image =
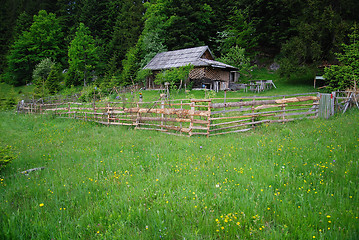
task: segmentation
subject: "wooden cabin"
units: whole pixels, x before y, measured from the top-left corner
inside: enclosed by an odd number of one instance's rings
[[[190,64],[194,66],[189,75],[189,80],[193,83],[192,88],[203,88],[210,89],[215,91],[228,89],[230,85],[238,80],[239,75],[237,68],[214,60],[214,57],[207,45],[199,47],[184,49],[173,51],[163,52],[156,55],[143,69],[151,69],[154,74],[147,79],[146,87],[150,88],[154,88],[154,76],[158,73],[163,70],[184,66]]]

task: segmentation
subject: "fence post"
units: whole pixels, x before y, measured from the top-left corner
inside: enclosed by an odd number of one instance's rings
[[[94,97],[93,106],[93,118],[94,120],[92,121],[96,122],[97,121],[96,108],[95,99]]]
[[[285,107],[285,103],[283,103],[281,108],[282,112],[282,119],[284,123],[285,117],[285,109],[286,111]],[[283,96],[283,101],[285,98],[285,96]]]
[[[193,113],[194,115],[195,105],[195,101],[194,103],[193,99],[191,99],[191,103],[190,105],[191,109],[190,114],[190,121],[189,132],[189,136],[192,136],[192,132],[193,126],[194,117]]]
[[[209,138],[210,134],[210,126],[211,110],[211,105],[212,99],[210,99],[210,101],[208,103],[208,111],[209,113],[207,119],[207,138]]]
[[[110,105],[108,101],[107,106],[107,116],[108,128],[110,124]]]
[[[227,92],[225,88],[224,93],[224,110],[226,110],[225,103],[226,105],[226,94]]]
[[[180,106],[181,112],[182,114],[183,106],[183,101],[182,100],[180,101],[181,105]],[[180,122],[180,129],[182,129],[182,122]],[[180,131],[181,136],[182,135],[182,131]]]
[[[163,127],[162,126],[164,125],[163,118],[164,120],[164,115],[162,112],[161,117],[161,130],[163,130]],[[161,108],[163,111],[164,107],[164,98],[161,98]]]
[[[54,115],[56,116],[57,115],[57,111],[58,105],[57,104],[59,103],[55,103],[55,108]]]
[[[138,128],[139,124],[140,115],[139,110],[140,110],[139,106],[139,102],[137,102],[137,106],[136,104],[137,108],[136,123],[135,122],[136,127],[134,128]]]
[[[335,113],[335,106],[336,92],[332,92],[331,95],[331,105],[330,116],[333,116]]]
[[[255,123],[254,122],[255,118],[254,113],[254,108],[255,110],[254,105],[255,98],[253,98],[252,101],[251,111],[252,113],[252,119],[251,117],[252,123]],[[252,124],[252,128],[254,128],[254,124],[253,124]]]
[[[315,118],[318,118],[319,114],[319,110],[320,98],[320,94],[318,91],[317,96],[318,100],[314,101],[313,102],[313,107],[316,112],[315,114]]]

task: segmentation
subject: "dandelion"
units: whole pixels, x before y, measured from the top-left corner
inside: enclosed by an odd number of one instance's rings
[[[42,207],[45,205],[42,203],[40,203],[39,206]]]

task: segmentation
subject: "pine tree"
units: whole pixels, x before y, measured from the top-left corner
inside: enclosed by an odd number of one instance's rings
[[[334,65],[328,68],[325,68],[325,72],[324,77],[328,86],[328,91],[334,91],[352,89],[357,90],[359,77],[359,33],[358,28],[355,23],[349,36],[350,40],[350,44],[342,44],[343,52],[336,54],[339,61],[341,65]]]
[[[137,42],[143,27],[143,16],[144,8],[141,0],[125,0],[120,3],[114,4],[111,9],[112,15],[116,17],[114,22],[113,31],[106,33],[111,35],[111,39],[108,45],[107,52],[108,59],[112,60],[108,64],[108,75],[116,74],[117,71],[122,68],[122,60],[124,60],[127,52],[131,47],[135,46],[136,42]],[[110,23],[113,25],[113,22]]]
[[[60,70],[58,66],[58,65],[54,64],[56,65],[52,66],[51,70],[46,80],[45,85],[51,95],[52,94],[57,93],[60,88],[60,83],[62,79],[60,74]]]
[[[69,71],[76,75],[79,79],[68,79],[67,85],[78,85],[80,80],[83,79],[84,87],[89,82],[89,78],[94,72],[97,68],[99,63],[98,47],[97,49],[94,38],[92,37],[88,28],[81,22],[80,25],[77,29],[75,38],[71,41],[70,46],[68,51],[69,63]]]

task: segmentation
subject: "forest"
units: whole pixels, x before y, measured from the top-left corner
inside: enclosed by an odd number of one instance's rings
[[[208,45],[216,58],[225,61],[236,48],[240,48],[252,66],[263,66],[267,63],[279,62],[281,75],[288,77],[304,69],[333,64],[342,64],[346,60],[341,58],[348,53],[353,54],[355,60],[345,65],[358,74],[355,61],[359,59],[356,24],[359,18],[359,1],[353,0],[201,0],[194,1],[156,0],[149,1],[137,0],[74,0],[2,0],[0,26],[1,30],[0,43],[0,81],[16,86],[33,83],[46,88],[50,94],[58,91],[62,88],[92,84],[106,88],[121,86],[142,82],[144,77],[140,70],[159,52]],[[329,75],[342,70],[334,67]]]

